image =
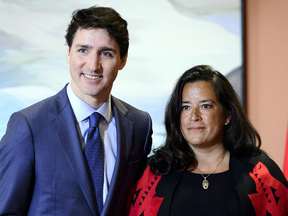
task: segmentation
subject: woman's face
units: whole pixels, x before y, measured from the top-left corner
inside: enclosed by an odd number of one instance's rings
[[[229,121],[227,117],[223,114],[222,107],[216,96],[212,86],[209,82],[203,81],[197,81],[197,82],[185,84],[182,94],[182,109],[180,118],[181,130],[182,134],[192,149],[196,147],[199,148],[203,148],[213,146],[218,144],[222,144],[223,138],[223,128],[225,123]]]

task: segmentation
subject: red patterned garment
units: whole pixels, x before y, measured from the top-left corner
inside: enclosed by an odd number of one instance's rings
[[[288,215],[288,184],[287,180],[276,163],[263,152],[261,151],[259,154],[250,158],[242,158],[231,154],[229,167],[230,175],[233,185],[238,194],[242,211],[239,214],[246,216],[277,216]],[[169,210],[171,205],[171,201],[178,185],[182,178],[183,172],[179,172],[163,176],[158,176],[153,174],[148,166],[143,173],[141,178],[134,186],[132,203],[129,203],[130,213],[126,215],[135,216],[156,216],[169,215]]]
[[[267,215],[280,216],[287,215],[288,209],[288,202],[287,204],[288,196],[288,189],[279,181],[273,177],[270,173],[268,169],[262,162],[258,162],[258,163],[249,174],[253,179],[256,185],[256,189],[257,193],[251,194],[248,195],[254,207],[257,216]]]
[[[156,191],[155,191],[158,184],[162,176],[157,176],[153,174],[150,170],[150,169],[149,165],[145,170],[143,175],[141,179],[138,182],[134,195],[133,200],[133,204],[130,211],[130,216],[133,216],[144,215],[144,209],[145,211],[145,215],[150,216],[156,216],[162,202],[163,198],[155,197]]]

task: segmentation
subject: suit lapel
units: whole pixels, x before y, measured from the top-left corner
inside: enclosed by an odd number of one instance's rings
[[[84,157],[81,147],[78,134],[76,127],[76,122],[73,111],[69,102],[66,92],[66,86],[56,97],[57,105],[50,110],[56,113],[57,117],[51,121],[51,125],[55,133],[64,152],[66,158],[70,166],[85,197],[94,215],[96,215],[96,206],[95,208],[96,199],[93,195],[92,191],[94,190],[88,175],[87,168]]]
[[[117,135],[117,156],[113,173],[112,180],[110,184],[109,190],[104,207],[102,213],[108,214],[109,210],[113,209],[113,203],[119,202],[119,198],[114,194],[117,193],[119,186],[123,185],[122,181],[124,181],[123,175],[120,170],[125,170],[125,166],[127,165],[128,157],[131,145],[132,145],[132,138],[134,126],[134,123],[129,120],[126,116],[129,111],[123,105],[120,101],[113,97],[112,98],[112,108],[114,116],[116,121]]]

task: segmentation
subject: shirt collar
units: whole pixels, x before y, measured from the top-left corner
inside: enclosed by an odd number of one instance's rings
[[[68,97],[73,110],[76,117],[78,123],[87,119],[92,113],[97,112],[101,114],[105,119],[107,123],[110,123],[112,121],[112,117],[111,100],[111,96],[110,94],[106,102],[97,110],[96,110],[89,105],[87,104],[78,97],[73,91],[71,85],[71,83],[69,83],[66,88]]]

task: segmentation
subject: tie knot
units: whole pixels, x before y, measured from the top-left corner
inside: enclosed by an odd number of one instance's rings
[[[98,127],[100,119],[102,115],[96,112],[95,112],[89,116],[89,127]]]

